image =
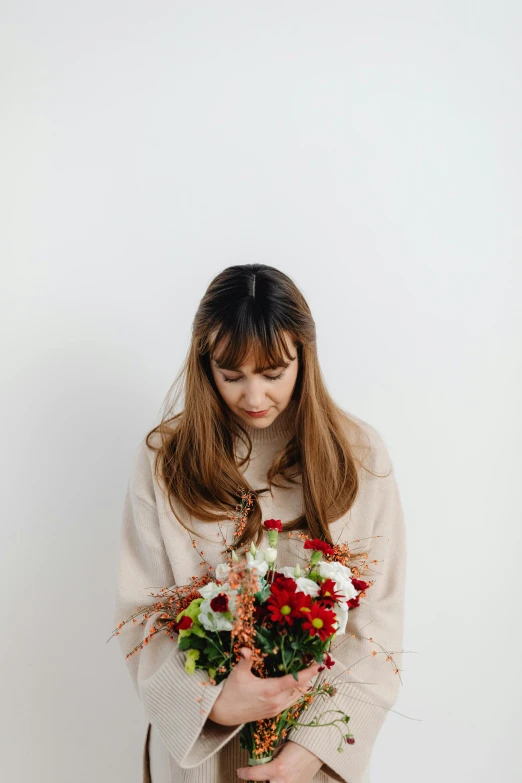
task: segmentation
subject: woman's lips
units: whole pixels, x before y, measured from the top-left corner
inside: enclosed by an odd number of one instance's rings
[[[266,410],[258,412],[245,411],[246,413],[252,417],[256,418],[264,416],[268,411],[270,409],[266,409]]]

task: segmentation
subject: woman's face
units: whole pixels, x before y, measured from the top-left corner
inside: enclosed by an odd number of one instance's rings
[[[253,363],[250,356],[248,363],[236,369],[219,367],[213,358],[209,361],[216,385],[227,406],[250,426],[261,429],[268,427],[287,406],[291,399],[298,373],[298,359],[296,346],[291,338],[286,336],[286,341],[293,358],[287,367],[267,368],[261,373],[256,375],[253,370]],[[251,416],[248,412],[259,412],[267,410],[264,416],[258,417]]]

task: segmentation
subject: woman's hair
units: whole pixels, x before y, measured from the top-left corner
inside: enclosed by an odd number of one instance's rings
[[[172,503],[173,498],[199,520],[211,522],[227,520],[237,512],[241,489],[252,492],[254,501],[248,514],[245,528],[237,543],[240,547],[253,540],[259,545],[262,537],[262,512],[257,496],[270,488],[251,488],[240,469],[250,457],[252,444],[248,433],[231,413],[216,386],[210,364],[211,357],[226,367],[239,367],[253,354],[257,373],[269,366],[285,366],[292,357],[287,352],[285,335],[292,338],[298,354],[298,373],[292,397],[295,408],[294,431],[290,440],[275,456],[267,474],[267,483],[284,489],[284,482],[296,484],[296,475],[301,477],[304,514],[284,525],[287,530],[299,529],[333,544],[328,527],[349,510],[356,498],[359,485],[357,466],[362,464],[352,446],[353,435],[360,440],[363,430],[351,417],[334,403],[323,380],[317,354],[315,323],[307,302],[293,281],[277,268],[263,264],[246,264],[227,267],[212,280],[199,305],[193,321],[191,342],[182,368],[168,393],[161,422],[148,433],[145,439],[147,446],[157,451],[154,470],[157,480],[164,485],[172,511],[183,526],[188,527],[177,515]],[[233,447],[235,436],[242,439],[247,447],[247,456],[239,461]],[[161,445],[156,448],[148,442],[154,432],[160,435]],[[183,411],[173,413],[183,392]]]

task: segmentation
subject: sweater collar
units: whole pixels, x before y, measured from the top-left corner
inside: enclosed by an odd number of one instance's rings
[[[238,415],[231,411],[231,415],[234,420],[244,428],[249,435],[253,443],[259,444],[263,444],[290,438],[294,431],[295,425],[295,417],[297,405],[295,400],[291,400],[287,406],[274,420],[269,426],[261,428],[256,427],[247,423]]]

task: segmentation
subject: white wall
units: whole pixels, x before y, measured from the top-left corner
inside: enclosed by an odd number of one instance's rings
[[[353,2],[186,0],[38,2],[34,0],[4,0],[1,6],[2,134],[2,456],[2,778],[17,783],[140,783],[144,719],[114,639],[110,643],[120,512],[137,441],[156,423],[160,406],[184,356],[196,305],[214,274],[232,263],[261,262],[277,266],[295,279],[311,305],[317,324],[321,364],[336,401],[377,427],[389,445],[399,478],[409,535],[407,618],[402,693],[375,746],[372,783],[513,780],[520,775],[520,599],[521,505],[521,133],[521,6],[515,2]]]

